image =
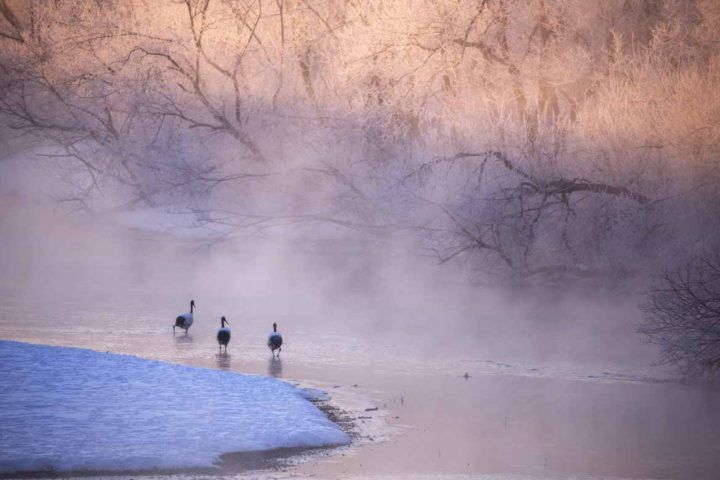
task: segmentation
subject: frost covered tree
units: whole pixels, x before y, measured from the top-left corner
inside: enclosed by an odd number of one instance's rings
[[[648,273],[662,263],[667,248],[698,232],[686,220],[695,211],[694,225],[708,224],[713,215],[706,206],[718,181],[717,157],[720,134],[720,58],[717,51],[720,11],[714,1],[471,0],[453,1],[233,0],[0,2],[0,126],[4,137],[36,141],[39,152],[72,186],[64,199],[83,209],[164,207],[196,214],[199,225],[216,226],[228,235],[275,226],[299,225],[303,235],[324,236],[328,228],[355,236],[398,237],[446,265],[469,264],[475,270],[516,278],[603,276],[611,281]]]

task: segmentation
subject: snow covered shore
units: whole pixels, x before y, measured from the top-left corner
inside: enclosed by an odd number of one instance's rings
[[[314,405],[305,399],[299,389],[272,378],[176,365],[121,355],[105,354],[89,350],[0,341],[0,472],[43,470],[126,470],[159,468],[212,467],[222,453],[267,450],[285,447],[315,447],[348,444],[350,438]]]

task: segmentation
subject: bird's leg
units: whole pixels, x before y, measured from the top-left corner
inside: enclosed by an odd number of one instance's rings
[[[173,326],[173,332],[175,335],[175,326]]]

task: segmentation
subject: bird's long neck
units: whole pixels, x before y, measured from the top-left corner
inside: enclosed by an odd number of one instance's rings
[[[190,308],[190,313],[192,314],[194,310],[194,305],[191,301]]]
[[[276,332],[277,332],[277,326],[275,322],[273,325],[273,331]]]

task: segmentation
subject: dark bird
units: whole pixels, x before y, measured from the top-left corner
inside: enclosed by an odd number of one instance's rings
[[[222,352],[222,347],[225,346],[225,353],[227,353],[227,346],[230,341],[231,337],[231,332],[230,328],[224,326],[229,323],[224,316],[221,319],[221,327],[217,333],[217,339],[219,346],[220,352]]]
[[[173,330],[174,334],[176,326],[185,330],[186,334],[188,330],[193,323],[193,313],[195,304],[193,299],[190,303],[190,313],[181,314],[176,318],[175,325],[173,326]]]
[[[277,324],[273,322],[273,332],[268,335],[267,344],[271,351],[274,357],[275,355],[275,350],[279,351],[277,355],[279,357],[280,351],[281,353],[281,348],[283,341],[281,334],[277,332]]]

